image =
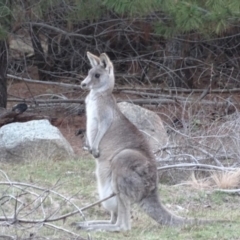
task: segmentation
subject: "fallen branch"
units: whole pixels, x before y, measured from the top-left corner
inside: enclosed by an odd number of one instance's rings
[[[220,167],[212,165],[203,164],[199,164],[186,163],[182,164],[179,164],[171,165],[160,167],[157,168],[158,172],[159,171],[177,168],[194,168],[195,171],[197,167],[197,170],[202,170],[206,169],[210,170],[225,171],[236,171],[237,169],[238,168],[224,167]]]
[[[8,123],[10,123],[18,120],[15,120],[20,117],[22,113],[24,113],[27,109],[28,108],[26,104],[24,103],[20,103],[18,104],[11,109],[13,110],[7,111],[7,109],[4,113],[0,114],[0,127]]]
[[[33,103],[37,105],[43,103],[49,104],[60,103],[84,103],[84,99],[58,99],[44,100],[28,99],[22,99],[18,100],[20,99],[9,98],[8,101],[9,102],[21,102],[19,101],[27,103]]]
[[[194,101],[188,100],[181,100],[174,98],[176,99],[167,99],[151,98],[147,98],[145,99],[129,99],[119,100],[116,102],[123,102],[123,101],[136,104],[143,105],[147,104],[151,105],[168,104],[191,104],[192,106],[193,102]],[[54,99],[48,100],[24,99],[18,100],[20,99],[9,98],[8,101],[11,102],[17,102],[21,101],[28,103],[32,103],[34,102],[35,104],[46,103],[50,104],[57,103],[84,103],[84,99]],[[226,104],[226,102],[216,102],[205,100],[203,100],[195,104],[211,105],[218,106],[225,106]]]
[[[168,95],[164,94],[166,95],[159,93],[152,93],[140,91],[132,91],[128,90],[124,90],[120,92],[133,95],[147,96],[149,97],[164,98],[168,98],[173,99],[186,100],[186,97],[177,96],[173,95]]]
[[[176,98],[172,99],[165,99],[151,98],[148,98],[144,99],[136,99],[124,100],[124,101],[137,104],[150,104],[154,105],[163,104],[176,104],[176,103],[180,104],[184,104],[184,105],[188,104],[192,105],[193,103],[201,105],[212,105],[220,107],[221,106],[225,106],[226,104],[226,102],[217,102],[217,103],[213,101],[207,100],[201,100],[200,102],[196,102],[193,100],[185,99],[187,100],[181,100]]]
[[[159,93],[164,92],[173,93],[177,94],[175,93],[201,93],[205,91],[207,89],[193,89],[175,88],[155,88],[154,86],[149,88],[145,88],[139,87],[141,88],[133,87],[117,87],[116,86],[115,91],[126,91],[130,90],[141,91],[152,91],[156,93],[158,91]],[[209,92],[213,93],[233,93],[240,92],[240,88],[233,88],[231,89],[214,89]]]
[[[240,194],[240,189],[215,189],[212,191],[216,192],[220,192],[233,194],[238,193]]]
[[[158,93],[145,92],[141,91],[126,90],[120,91],[123,93],[134,95],[138,95],[144,97],[145,96],[149,97],[144,99],[145,100],[155,100],[156,97],[158,101],[169,101],[170,98],[173,101],[168,103],[176,102],[174,103],[179,102],[183,103],[194,104],[192,105],[199,103],[209,105],[213,105],[220,106],[225,105],[228,103],[224,101],[220,102],[218,102],[207,100],[203,100],[204,97],[208,94],[209,88],[207,88],[202,92],[201,96],[196,99],[190,97],[176,96],[178,95],[169,94],[169,95]]]
[[[81,86],[80,85],[70,84],[55,82],[39,80],[30,79],[21,77],[19,77],[9,74],[7,74],[7,77],[10,78],[26,82],[30,83],[39,84],[49,85],[53,85],[61,87],[70,88],[74,88],[81,89]]]
[[[194,102],[197,101],[192,98],[188,98],[180,96],[174,95],[169,95],[156,93],[152,93],[140,91],[135,91],[125,90],[120,92],[127,94],[128,95],[137,95],[143,97],[143,100],[152,100],[154,101],[156,99],[162,102],[163,104],[165,100],[166,103],[177,103],[181,101],[187,102],[186,101],[190,102]]]
[[[0,239],[9,240],[15,240],[16,238],[17,237],[6,235],[0,235]]]

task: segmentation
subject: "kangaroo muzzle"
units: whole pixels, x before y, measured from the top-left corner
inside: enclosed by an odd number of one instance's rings
[[[90,88],[91,82],[91,78],[92,77],[88,76],[81,82],[81,87],[82,89],[86,89]]]
[[[81,88],[84,89],[88,86],[87,85],[85,82],[81,82]]]

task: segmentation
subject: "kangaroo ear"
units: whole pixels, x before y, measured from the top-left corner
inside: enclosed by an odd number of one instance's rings
[[[102,53],[100,56],[101,66],[102,66],[108,71],[109,71],[110,74],[112,70],[113,72],[113,65],[111,61],[107,55],[106,53]]]
[[[101,64],[101,62],[100,58],[96,56],[89,52],[87,52],[87,56],[89,60],[92,67],[93,67],[97,66]]]

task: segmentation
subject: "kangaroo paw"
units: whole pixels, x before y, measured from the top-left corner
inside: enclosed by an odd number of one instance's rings
[[[91,152],[92,152],[92,154],[95,158],[99,158],[100,157],[100,153],[98,149],[93,148]]]
[[[94,225],[92,225],[87,222],[76,222],[72,224],[71,225],[75,227],[76,227],[77,230],[92,231],[102,231],[102,229],[96,228],[94,228]]]

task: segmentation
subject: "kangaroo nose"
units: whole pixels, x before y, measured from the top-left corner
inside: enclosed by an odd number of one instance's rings
[[[86,83],[81,83],[81,87],[84,88],[87,86]]]

